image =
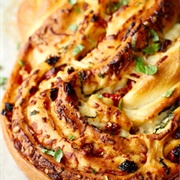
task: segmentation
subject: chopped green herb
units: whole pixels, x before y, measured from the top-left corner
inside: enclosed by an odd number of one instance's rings
[[[59,149],[55,151],[54,151],[50,149],[48,149],[42,148],[42,150],[41,148],[42,152],[51,156],[55,158],[54,159],[58,162],[60,162],[63,156],[63,153],[61,149]]]
[[[136,1],[135,6],[138,6],[143,3],[141,2],[137,2]]]
[[[25,64],[25,62],[21,60],[18,61],[20,66],[23,67]]]
[[[157,71],[157,66],[151,65],[150,64],[147,66],[146,66],[141,57],[137,57],[136,59],[135,70],[137,72],[143,73],[148,75],[152,75],[156,73]]]
[[[155,54],[159,49],[160,47],[160,43],[154,43],[152,44],[143,50],[144,53],[151,55]]]
[[[74,31],[76,31],[78,27],[77,24],[73,24],[69,26],[68,29]]]
[[[55,151],[54,155],[54,159],[58,162],[60,162],[63,156],[63,153],[61,149],[59,149]]]
[[[97,174],[97,171],[95,169],[91,168],[91,173],[93,174]]]
[[[104,78],[106,76],[104,74],[100,73],[97,75],[101,78]]]
[[[68,139],[71,141],[75,139],[75,136],[74,135],[70,135],[69,137],[68,135]]]
[[[166,98],[171,96],[175,89],[176,88],[173,88],[169,90],[161,97],[165,97]]]
[[[55,152],[52,150],[43,148],[41,149],[43,153],[53,156],[54,156]]]
[[[75,56],[81,52],[84,48],[84,46],[80,44],[78,45],[74,48],[72,52],[73,56]]]
[[[135,50],[136,48],[137,36],[137,34],[134,34],[132,37],[132,42],[131,40],[132,45],[132,49]]]
[[[97,98],[102,99],[103,98],[102,94],[97,94]]]
[[[173,117],[173,116],[172,112],[168,114],[167,118],[164,119],[155,129],[154,133],[157,133],[157,131],[166,127],[169,122]]]
[[[21,46],[20,42],[18,42],[17,45],[17,50],[19,50]]]
[[[159,41],[159,37],[156,31],[155,30],[151,30],[150,33],[151,33],[152,41],[155,42]]]
[[[6,84],[7,80],[7,78],[5,77],[0,77],[0,86],[4,86]]]
[[[119,102],[118,107],[121,111],[122,110],[122,106],[123,100],[122,97]]]
[[[107,7],[107,14],[112,14],[118,10],[122,5],[128,5],[128,0],[122,0],[118,2],[113,2],[110,0],[110,1]]]
[[[74,8],[77,14],[81,13],[80,8],[76,6]]]
[[[92,116],[86,115],[83,117],[88,118],[96,118],[97,117],[97,113],[96,116]]]
[[[66,53],[68,48],[68,45],[61,47],[58,49],[58,53],[61,54],[62,53]]]
[[[38,114],[40,112],[36,110],[33,110],[30,114],[31,116],[34,115]]]
[[[120,0],[119,4],[120,2],[121,4],[122,5],[128,5],[129,1],[128,3],[128,0]]]
[[[4,69],[3,68],[0,64],[0,70]]]
[[[76,4],[77,2],[77,0],[68,0],[68,2],[72,5]]]

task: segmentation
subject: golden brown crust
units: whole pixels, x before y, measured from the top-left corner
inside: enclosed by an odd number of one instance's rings
[[[132,0],[128,5],[122,7],[112,15],[108,8],[110,1],[79,1],[73,6],[63,0],[64,5],[55,10],[39,27],[31,36],[19,55],[18,60],[13,70],[3,101],[2,114],[4,134],[11,152],[16,159],[23,159],[19,163],[21,168],[30,179],[33,171],[35,178],[41,179],[43,175],[48,178],[55,180],[64,179],[102,179],[115,180],[121,179],[125,180],[140,179],[173,179],[178,178],[179,164],[179,159],[178,155],[180,146],[179,141],[180,110],[179,106],[180,84],[179,38],[177,32],[180,24],[177,24],[178,0],[160,0],[156,1],[150,0],[140,2]],[[59,150],[63,152],[62,162],[57,162],[52,156]],[[158,43],[158,49],[150,55],[146,52],[147,48]],[[77,30],[72,30],[67,27],[78,23]],[[146,68],[145,74],[141,73],[143,68]],[[24,65],[18,63],[20,58]],[[51,150],[51,155],[45,154]],[[140,62],[141,68],[136,67]],[[149,73],[149,66],[153,72]],[[153,30],[156,35],[151,35]],[[155,42],[153,38],[159,38]],[[77,12],[77,8],[82,12]]]
[[[65,1],[47,0],[35,0],[29,1],[23,0],[18,10],[17,16],[18,22],[18,26],[22,40],[23,40],[25,43],[35,30],[41,26],[42,21],[44,21],[54,10],[59,8],[59,6],[63,6],[64,2]]]

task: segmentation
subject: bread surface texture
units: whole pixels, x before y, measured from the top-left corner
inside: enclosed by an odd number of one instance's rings
[[[36,180],[46,179],[61,180],[179,180],[180,167],[180,43],[179,0],[123,0],[119,1],[111,0],[81,0],[73,1],[63,0],[59,1],[55,0],[23,1],[18,12],[18,23],[24,46],[21,48],[7,86],[2,104],[1,115],[1,121],[3,132],[8,148],[20,167],[29,179]],[[25,10],[27,14],[23,16]]]

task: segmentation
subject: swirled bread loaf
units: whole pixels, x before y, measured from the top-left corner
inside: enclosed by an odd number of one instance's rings
[[[26,8],[32,14],[25,24],[19,16],[19,21],[23,37],[28,40],[20,52],[5,93],[2,105],[2,125],[6,141],[11,153],[29,179],[38,180],[42,179],[65,180],[87,179],[92,180],[171,180],[179,178],[180,147],[180,40],[179,36],[180,26],[178,21],[180,0],[123,0],[119,1],[103,0],[76,0],[72,1],[64,0],[62,1],[40,1],[24,2],[20,9],[19,14]],[[40,18],[33,21],[34,14]]]

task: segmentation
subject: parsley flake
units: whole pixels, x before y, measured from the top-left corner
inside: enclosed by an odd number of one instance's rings
[[[21,67],[23,67],[25,64],[25,62],[21,60],[18,61],[18,62]]]
[[[134,34],[132,37],[131,43],[132,45],[132,49],[135,50],[136,49],[137,35],[138,34]]]
[[[56,149],[58,150],[54,151],[50,149],[48,149],[42,148],[41,150],[42,152],[51,156],[55,158],[54,159],[58,162],[60,162],[63,156],[63,153],[61,149]]]
[[[97,171],[95,169],[91,168],[91,173],[93,174],[97,174]]]
[[[19,50],[21,46],[21,43],[19,41],[17,44],[17,50]]]
[[[58,162],[60,162],[63,156],[63,153],[61,149],[59,149],[55,151],[54,155],[54,159]]]
[[[71,5],[75,5],[77,2],[77,0],[68,0],[68,1]]]
[[[52,150],[43,148],[41,149],[43,153],[53,156],[54,156],[55,152]]]
[[[146,66],[141,57],[137,57],[135,67],[135,71],[138,72],[143,73],[148,75],[152,75],[156,73],[157,71],[157,66],[155,66],[150,64],[147,66]]]
[[[5,77],[0,77],[0,86],[4,86],[6,84],[7,80],[7,78]]]
[[[68,139],[71,141],[75,139],[75,136],[74,135],[70,135],[69,137],[68,135]]]
[[[75,6],[74,9],[75,10],[77,14],[81,13],[81,11],[79,7]]]
[[[154,43],[144,49],[143,52],[147,54],[152,55],[156,53],[159,49],[160,47],[160,43]]]
[[[166,118],[155,128],[154,133],[158,133],[156,132],[159,131],[161,129],[165,128],[172,118],[173,118],[173,114],[171,113],[170,112],[167,116],[167,118]]]
[[[122,0],[118,2],[114,2],[110,1],[107,7],[107,14],[112,14],[118,10],[122,5],[128,5],[128,0]]]
[[[98,75],[100,78],[104,78],[106,76],[104,74],[100,73],[98,73]]]
[[[137,2],[136,1],[135,6],[138,6],[143,3],[141,2]]]
[[[34,115],[38,114],[40,112],[36,110],[33,110],[30,114],[31,116]]]
[[[176,88],[173,88],[169,90],[161,97],[165,97],[166,98],[171,96],[175,89]]]
[[[150,33],[151,33],[152,41],[155,42],[159,41],[160,40],[158,35],[156,31],[155,30],[151,30]]]
[[[121,98],[118,105],[118,109],[122,110],[122,107],[123,99]]]
[[[100,99],[102,99],[103,98],[102,94],[97,94],[97,98]]]
[[[69,26],[68,29],[74,31],[76,31],[78,27],[77,24],[73,24]]]
[[[73,56],[75,56],[81,52],[84,48],[84,46],[80,44],[76,46],[72,51]]]

